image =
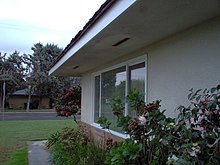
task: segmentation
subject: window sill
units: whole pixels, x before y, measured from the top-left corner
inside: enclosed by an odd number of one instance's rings
[[[131,137],[127,134],[120,133],[113,130],[111,130],[103,129],[99,124],[95,123],[94,123],[90,125],[96,128],[100,129],[106,132],[109,132],[114,135],[125,139],[129,138]]]

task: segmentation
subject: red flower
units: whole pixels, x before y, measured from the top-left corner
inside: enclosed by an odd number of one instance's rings
[[[57,95],[57,99],[55,100],[55,104],[54,106],[56,110],[58,116],[71,116],[76,114],[80,111],[81,97],[81,87],[79,86],[75,87],[73,87],[65,90],[64,93],[61,93]]]
[[[61,94],[58,94],[57,98],[59,99],[63,96]]]
[[[67,92],[65,96],[67,97],[70,96],[71,93],[69,92]]]
[[[70,116],[73,114],[70,112],[68,112],[67,115]]]

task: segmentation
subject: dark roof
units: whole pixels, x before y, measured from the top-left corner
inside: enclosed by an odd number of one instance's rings
[[[29,89],[25,88],[27,89],[24,89],[16,91],[10,95],[15,95],[13,96],[18,95],[28,95],[28,93]],[[32,96],[35,95],[36,95],[36,94],[32,92],[31,96],[32,94]]]
[[[101,6],[89,20],[85,25],[82,30],[79,31],[76,35],[65,48],[57,59],[52,63],[51,68],[68,52],[71,48],[87,31],[105,12],[118,0],[106,0]]]

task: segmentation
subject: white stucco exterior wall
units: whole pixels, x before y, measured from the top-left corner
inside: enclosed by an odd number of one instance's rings
[[[220,16],[219,18],[212,20],[198,26],[176,35],[170,38],[160,42],[148,48],[148,96],[149,100],[147,101],[152,101],[158,99],[162,99],[162,108],[167,109],[167,115],[172,116],[174,115],[174,110],[180,105],[189,105],[187,98],[188,93],[189,95],[189,89],[193,88],[195,89],[215,87],[220,81]]]
[[[177,114],[174,110],[180,105],[188,105],[187,96],[189,93],[189,89],[209,88],[217,85],[220,81],[220,17],[218,17],[180,33],[174,35],[170,37],[145,48],[134,53],[124,57],[126,60],[146,54],[148,54],[147,64],[148,68],[146,73],[148,81],[147,93],[148,103],[157,99],[163,100],[161,109],[167,109],[166,114],[173,117]],[[92,100],[92,90],[93,86],[91,83],[92,73],[88,73],[82,76],[82,121],[90,124],[93,123]],[[122,61],[122,59],[119,59],[110,65],[115,65]],[[97,69],[93,72],[99,71]],[[104,69],[103,67],[98,69]]]
[[[87,74],[82,77],[82,96],[81,109],[82,107],[81,112],[81,121],[83,121],[83,122],[91,124],[92,122],[93,115],[92,110],[92,93],[91,74]]]

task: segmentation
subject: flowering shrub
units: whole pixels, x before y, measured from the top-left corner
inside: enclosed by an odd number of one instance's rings
[[[58,116],[63,116],[68,117],[73,115],[74,116],[78,113],[80,113],[81,105],[81,87],[79,86],[74,86],[74,87],[67,89],[62,93],[58,94],[56,99],[55,100],[55,104],[54,106],[56,110]]]
[[[189,107],[180,106],[178,109],[179,113],[178,118],[170,118],[165,116],[164,111],[160,111],[160,101],[158,100],[146,105],[137,92],[133,91],[127,96],[127,100],[133,111],[135,111],[137,115],[136,117],[124,116],[123,112],[125,108],[122,99],[116,98],[112,109],[113,113],[117,118],[118,127],[119,125],[125,133],[130,135],[129,144],[127,139],[117,144],[111,141],[112,146],[108,147],[110,149],[106,159],[106,164],[144,164],[148,165],[167,164],[173,164],[177,165],[184,164],[220,164],[220,85],[209,90],[198,90],[195,92],[191,89],[188,98],[191,103]],[[99,122],[103,128],[109,128],[109,124],[108,120],[102,117]],[[127,148],[135,148],[134,151]]]

